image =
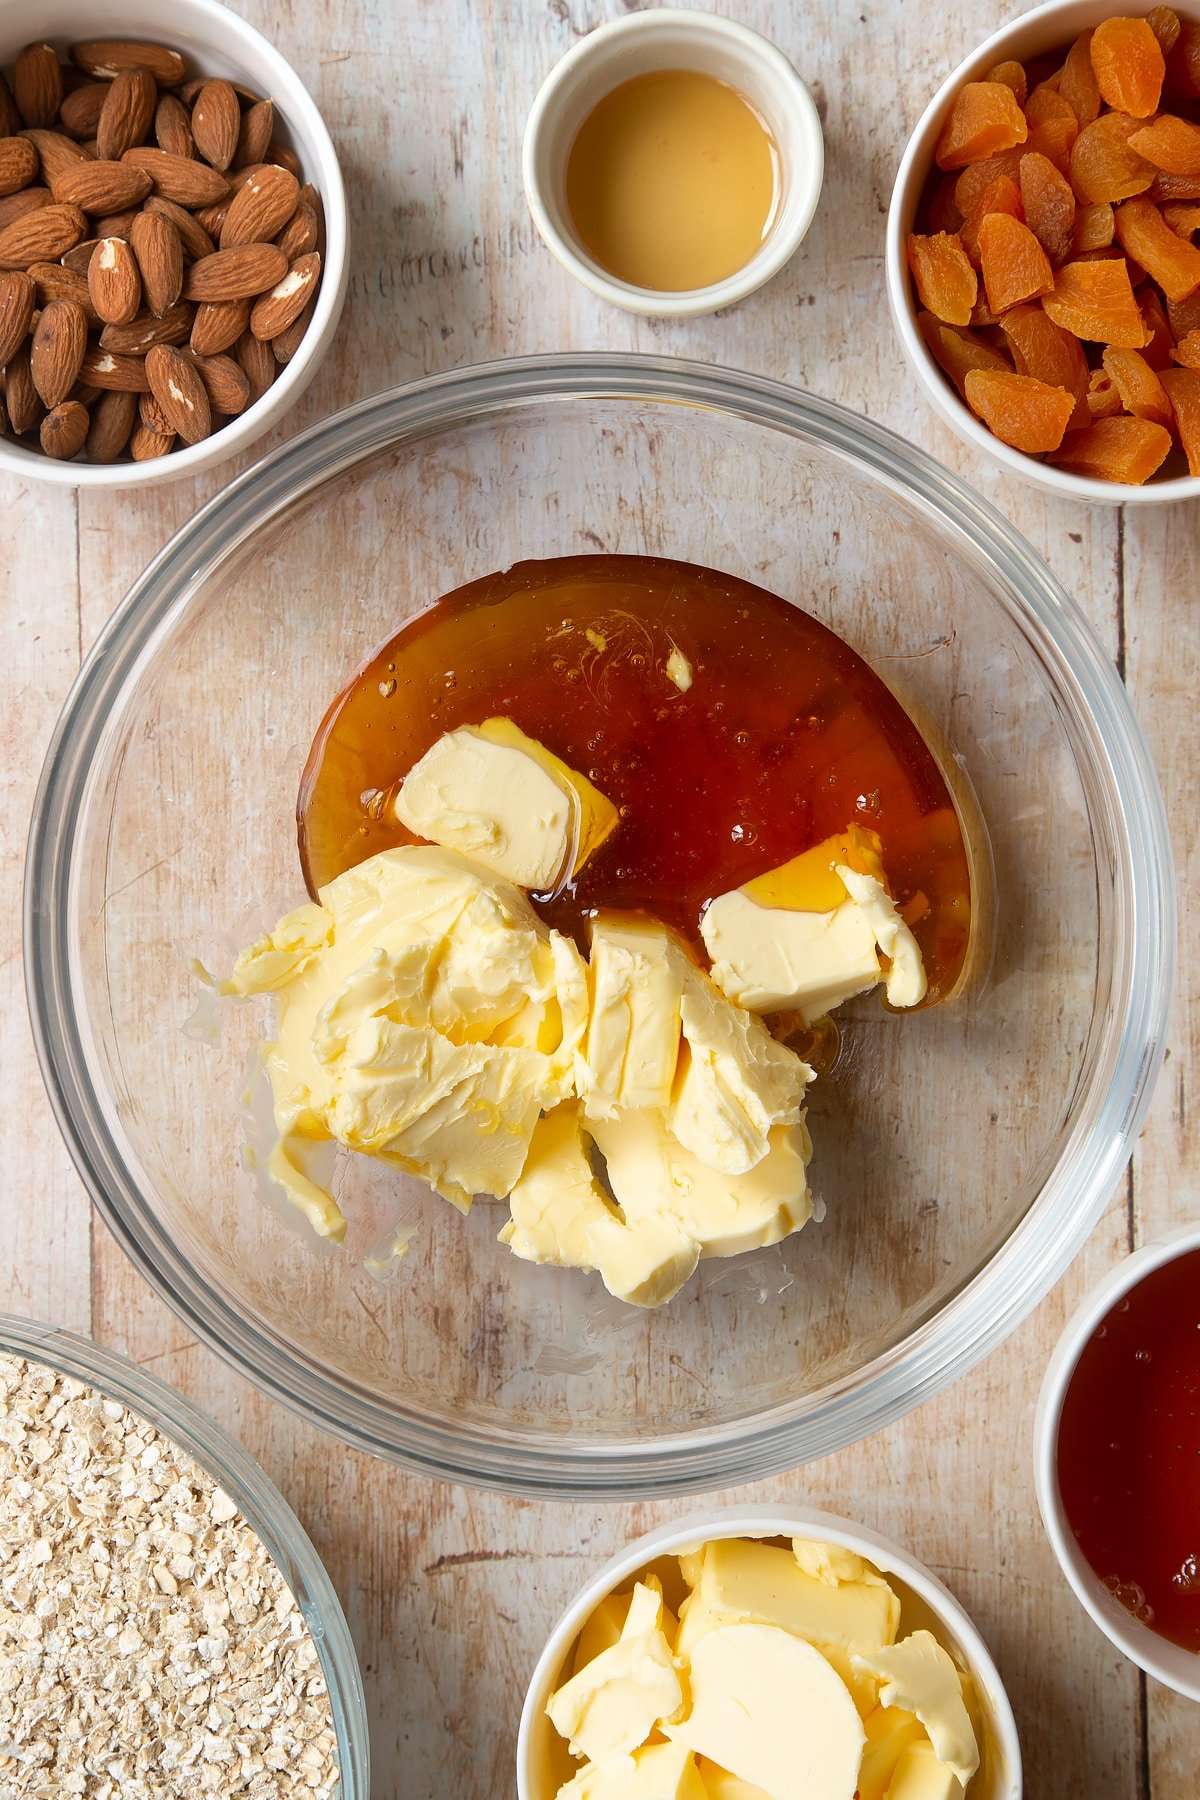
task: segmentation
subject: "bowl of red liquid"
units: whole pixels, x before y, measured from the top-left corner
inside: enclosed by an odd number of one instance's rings
[[[1043,1383],[1035,1425],[1037,1493],[1043,1520],[1057,1557],[1078,1599],[1111,1641],[1142,1669],[1184,1696],[1200,1701],[1200,1225],[1183,1227],[1125,1259],[1088,1296],[1061,1336]]]

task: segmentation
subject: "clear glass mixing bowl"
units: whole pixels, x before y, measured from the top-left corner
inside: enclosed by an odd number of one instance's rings
[[[27,879],[27,964],[34,1026],[53,1103],[82,1176],[123,1247],[189,1326],[255,1382],[344,1439],[434,1475],[525,1492],[574,1497],[710,1489],[822,1456],[897,1417],[976,1362],[1034,1306],[1085,1239],[1127,1160],[1162,1050],[1175,943],[1169,848],[1154,771],[1115,671],[1065,591],[1003,518],[927,457],[873,424],[768,380],[676,362],[595,356],[542,358],[463,370],[365,401],[305,433],[238,479],[182,530],[137,583],[92,651],[54,737],[36,806]],[[609,1301],[594,1278],[519,1263],[495,1241],[504,1206],[482,1201],[466,1221],[420,1186],[352,1157],[337,1172],[351,1233],[342,1249],[315,1242],[246,1165],[245,1140],[262,1132],[239,1103],[268,1011],[203,1001],[188,958],[214,965],[303,896],[292,823],[300,764],[328,699],[372,649],[442,592],[517,560],[599,550],[678,557],[733,572],[804,605],[866,655],[938,746],[976,844],[980,926],[970,980],[955,1000],[912,1018],[891,1016],[870,996],[846,1010],[840,1066],[812,1091],[813,1182],[826,1216],[781,1247],[702,1267],[675,1303],[650,1315]]]

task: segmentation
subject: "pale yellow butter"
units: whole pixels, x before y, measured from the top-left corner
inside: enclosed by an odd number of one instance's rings
[[[887,1800],[963,1800],[964,1787],[952,1770],[940,1760],[929,1742],[916,1742],[909,1746],[900,1757],[887,1793]]]
[[[607,1772],[589,1763],[558,1790],[557,1800],[712,1800],[711,1793],[700,1777],[695,1760],[685,1747],[667,1742],[647,1745],[634,1751],[628,1767],[615,1772]]]
[[[662,1630],[662,1596],[645,1583],[635,1585],[620,1639],[578,1670],[552,1697],[545,1709],[556,1730],[568,1741],[572,1754],[585,1757],[603,1771],[628,1774],[630,1757],[657,1725],[679,1710],[683,1697],[670,1646]]]
[[[655,920],[638,915],[604,911],[592,920],[589,965],[590,1016],[577,1082],[589,1118],[609,1118],[622,1109],[666,1106],[670,1098],[678,1061],[682,993],[690,959],[675,935]]]
[[[870,1579],[829,1580],[802,1569],[793,1550],[750,1539],[715,1539],[705,1549],[698,1580],[682,1610],[677,1652],[683,1657],[705,1633],[729,1621],[774,1624],[822,1648],[828,1646],[852,1656],[877,1651],[894,1642],[899,1623],[899,1602],[888,1584],[869,1570]]]
[[[886,1800],[899,1759],[911,1745],[930,1742],[924,1728],[914,1714],[899,1708],[885,1708],[877,1705],[864,1719],[865,1743],[859,1775],[859,1800]]]
[[[979,1762],[978,1746],[963,1694],[961,1677],[955,1663],[930,1632],[920,1629],[893,1645],[856,1657],[855,1666],[880,1680],[880,1704],[885,1707],[898,1707],[915,1715],[923,1725],[937,1755],[964,1787],[975,1773]]]

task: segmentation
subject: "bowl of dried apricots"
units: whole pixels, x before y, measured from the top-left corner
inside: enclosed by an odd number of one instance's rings
[[[997,32],[950,76],[928,107],[909,142],[896,181],[888,217],[887,270],[889,297],[902,346],[938,412],[965,440],[1017,474],[1062,494],[1108,503],[1200,497],[1200,4],[1119,16],[1102,0],[1052,0]]]

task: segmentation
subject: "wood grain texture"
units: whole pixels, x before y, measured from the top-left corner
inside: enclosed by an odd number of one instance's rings
[[[897,429],[963,474],[1017,523],[1075,594],[1131,684],[1165,783],[1185,894],[1196,871],[1194,816],[1200,757],[1194,727],[1196,509],[1076,509],[1012,481],[967,450],[933,417],[899,358],[883,294],[882,235],[888,194],[905,136],[943,74],[997,23],[989,0],[964,0],[948,14],[896,0],[744,0],[725,8],[776,39],[810,82],[826,125],[827,169],[822,205],[801,253],[769,288],[723,316],[671,324],[615,313],[573,284],[538,242],[521,197],[518,145],[539,79],[580,34],[623,10],[615,0],[444,0],[323,0],[287,9],[238,0],[237,9],[274,39],[314,94],[338,142],[352,203],[353,270],[342,334],[317,380],[268,444],[377,387],[492,356],[575,347],[645,350],[767,372],[820,392]],[[16,901],[25,834],[42,752],[78,661],[129,584],[170,534],[234,472],[233,465],[128,499],[4,483],[3,642],[8,684],[0,791],[0,853],[9,903],[0,922],[4,1091],[0,1138],[9,1191],[0,1305],[87,1329],[175,1381],[241,1437],[299,1512],[327,1560],[359,1646],[373,1718],[376,1795],[497,1800],[512,1793],[512,1749],[525,1682],[550,1622],[588,1572],[631,1535],[673,1515],[669,1504],[571,1508],[504,1500],[417,1480],[340,1447],[267,1401],[189,1338],[93,1220],[49,1117],[25,1020]],[[823,1504],[897,1536],[942,1574],[977,1618],[1006,1678],[1022,1730],[1029,1800],[1150,1800],[1200,1791],[1200,1731],[1195,1710],[1137,1677],[1073,1604],[1038,1525],[1029,1465],[1033,1409],[1045,1360],[1064,1319],[1087,1287],[1131,1245],[1195,1213],[1197,1184],[1192,1099],[1193,1024],[1188,983],[1200,928],[1185,909],[1182,970],[1168,1066],[1132,1171],[1070,1275],[1001,1351],[942,1398],[841,1456],[732,1495]]]

